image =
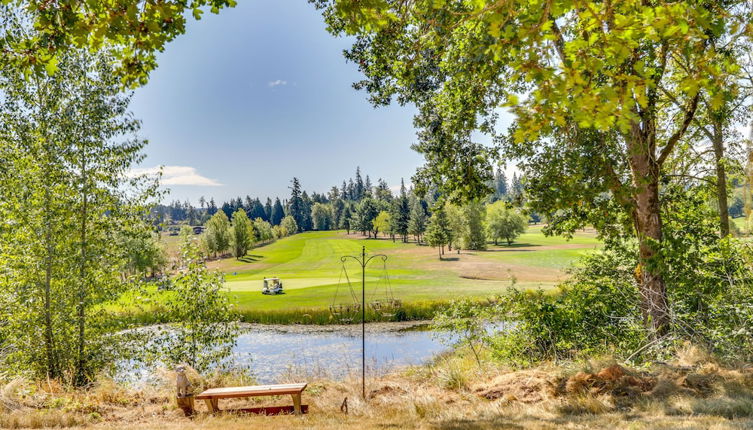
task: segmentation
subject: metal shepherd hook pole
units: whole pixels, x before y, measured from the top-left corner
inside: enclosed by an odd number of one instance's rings
[[[341,257],[341,262],[345,262],[349,258],[351,258],[358,262],[361,266],[362,272],[362,300],[361,304],[362,310],[362,386],[362,398],[366,400],[365,377],[366,371],[365,356],[366,358],[365,349],[365,311],[366,307],[365,294],[365,271],[366,267],[371,260],[376,257],[379,257],[386,262],[387,256],[383,254],[377,254],[370,256],[367,260],[365,246],[363,246],[360,258],[355,256],[347,256]]]

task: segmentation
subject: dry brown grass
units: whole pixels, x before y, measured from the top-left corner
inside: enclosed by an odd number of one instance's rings
[[[636,429],[732,429],[753,428],[753,367],[722,367],[701,352],[688,349],[673,363],[645,370],[628,369],[608,359],[566,367],[552,365],[514,372],[486,362],[480,368],[470,355],[460,354],[442,357],[432,364],[388,375],[369,381],[367,403],[360,399],[360,381],[356,378],[339,381],[313,379],[304,395],[304,402],[311,406],[307,416],[241,416],[234,414],[207,415],[203,404],[197,403],[198,415],[192,419],[186,418],[174,404],[172,374],[168,371],[156,376],[157,382],[141,390],[132,390],[104,378],[87,390],[72,390],[51,382],[32,383],[20,378],[0,384],[0,428],[165,429],[211,429],[228,430],[253,429],[329,429],[346,428],[369,429],[570,429],[593,428]],[[244,384],[250,381],[241,374],[211,375],[205,379],[194,374],[190,377],[198,387]],[[246,405],[288,404],[288,398],[221,401],[221,407],[230,408]],[[340,413],[340,405],[347,396],[350,414]],[[300,376],[290,372],[280,382],[296,381]]]

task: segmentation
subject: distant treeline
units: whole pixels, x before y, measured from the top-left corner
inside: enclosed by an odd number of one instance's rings
[[[291,194],[288,198],[275,197],[274,201],[268,196],[263,204],[262,199],[249,196],[239,197],[217,204],[213,198],[200,197],[198,208],[189,202],[174,201],[169,204],[156,205],[151,213],[155,225],[183,224],[196,225],[204,225],[217,211],[222,210],[229,219],[238,208],[245,210],[249,219],[254,220],[258,218],[268,222],[273,226],[279,226],[285,216],[290,215],[297,221],[299,231],[338,229],[349,229],[348,222],[341,217],[345,211],[350,217],[355,205],[367,197],[382,202],[390,202],[399,195],[393,193],[386,181],[380,178],[374,186],[368,174],[363,177],[358,166],[354,177],[342,181],[341,186],[332,186],[327,193],[314,192],[309,195],[306,191],[302,191],[300,181],[296,178],[292,179]],[[488,198],[488,203],[500,200],[514,202],[516,206],[521,206],[523,197],[523,180],[515,173],[510,181],[502,169],[498,169],[489,185],[493,192]],[[437,192],[430,192],[421,202],[423,207],[428,209],[438,197]],[[330,204],[333,212],[329,213],[320,209],[313,211],[316,204]],[[410,200],[417,198],[410,188],[405,193]],[[400,187],[405,188],[404,182]]]

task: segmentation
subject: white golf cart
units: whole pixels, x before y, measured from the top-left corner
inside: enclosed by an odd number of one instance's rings
[[[280,279],[276,277],[272,278],[264,278],[263,283],[263,287],[262,294],[269,295],[283,294],[283,285]]]

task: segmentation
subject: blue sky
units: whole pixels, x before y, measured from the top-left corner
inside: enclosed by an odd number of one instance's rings
[[[172,42],[158,58],[159,66],[146,86],[136,90],[131,109],[144,123],[140,135],[148,139],[147,158],[141,167],[145,169],[166,165],[163,180],[172,191],[166,200],[188,199],[195,203],[201,195],[221,201],[236,196],[287,196],[291,177],[298,176],[306,190],[322,192],[352,176],[357,165],[375,181],[382,176],[393,187],[404,177],[407,181],[423,159],[409,148],[416,138],[412,125],[413,107],[393,106],[375,109],[368,103],[366,93],[352,90],[351,83],[361,78],[354,64],[346,64],[341,51],[349,46],[348,40],[335,38],[328,33],[318,12],[304,0],[247,0],[216,15],[206,13],[200,21],[189,21],[186,33]]]

